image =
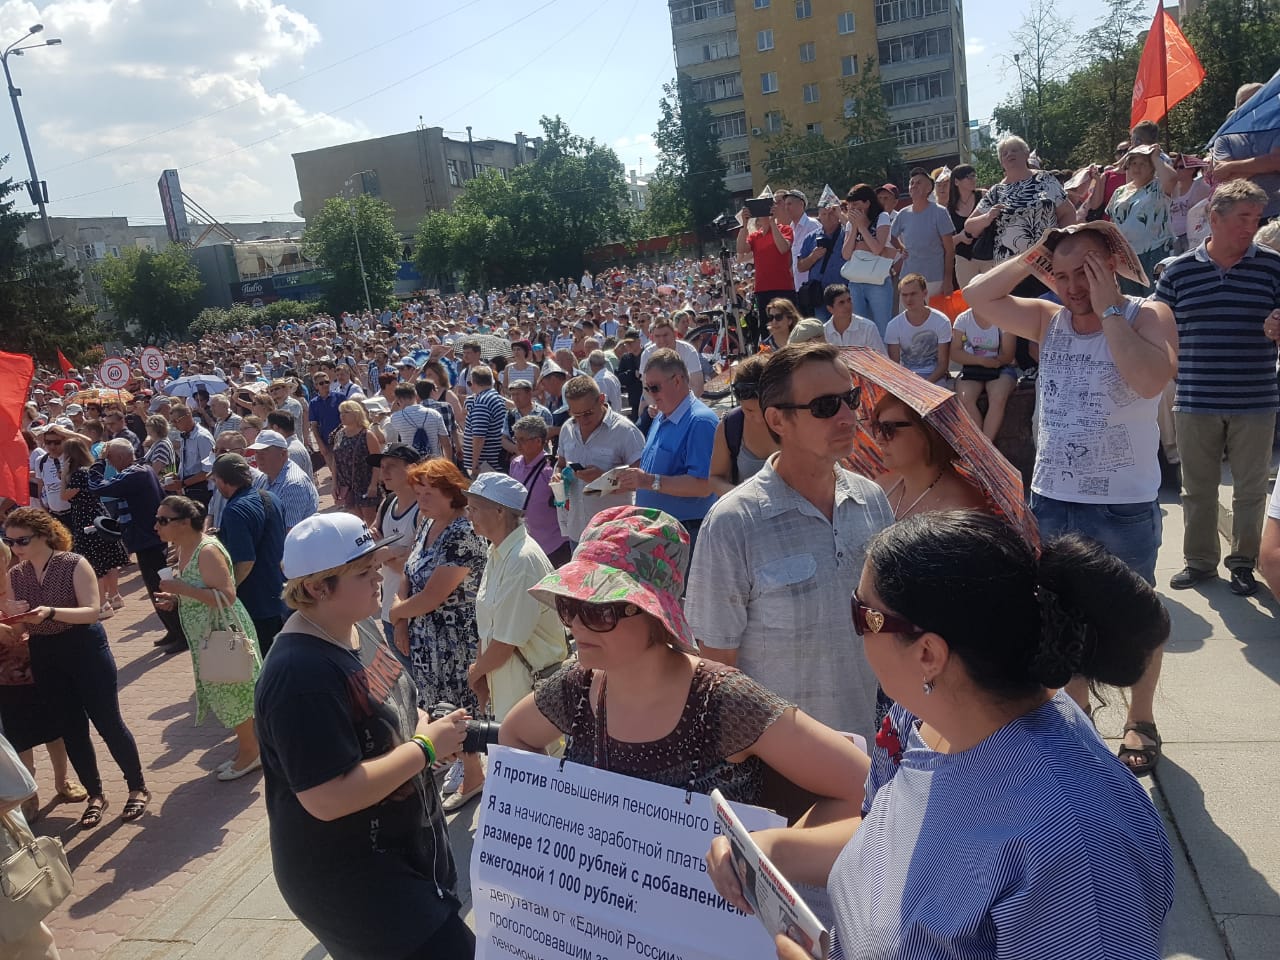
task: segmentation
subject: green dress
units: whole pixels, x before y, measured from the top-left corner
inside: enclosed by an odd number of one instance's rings
[[[179,616],[192,656],[197,698],[197,726],[202,723],[210,708],[227,729],[235,727],[254,716],[254,689],[261,665],[253,623],[240,599],[236,599],[231,609],[249,637],[254,641],[250,646],[253,660],[253,680],[241,683],[204,683],[200,681],[198,644],[211,632],[216,608],[186,597],[179,597]],[[199,589],[207,589],[200,574],[198,560],[201,551],[207,544],[217,547],[230,571],[234,569],[227,551],[217,539],[204,537],[179,576],[181,581]]]

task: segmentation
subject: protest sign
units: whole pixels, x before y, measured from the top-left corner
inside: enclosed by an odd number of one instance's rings
[[[558,960],[563,956],[602,960],[642,957],[652,960],[737,960],[774,955],[773,942],[758,921],[727,904],[716,892],[706,874],[704,857],[719,827],[710,797],[539,755],[494,746],[489,749],[489,773],[473,850],[471,869],[478,960]],[[780,816],[741,804],[735,810],[750,831],[785,825]]]

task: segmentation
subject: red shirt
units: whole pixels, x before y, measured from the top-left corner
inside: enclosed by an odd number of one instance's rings
[[[757,292],[794,291],[794,277],[792,271],[792,259],[790,251],[782,252],[778,250],[772,234],[772,230],[757,230],[748,235],[748,244],[754,256],[755,270],[755,288]],[[791,226],[779,224],[779,230],[789,243],[794,240]]]

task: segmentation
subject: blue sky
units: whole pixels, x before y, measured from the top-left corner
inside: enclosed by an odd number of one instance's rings
[[[155,182],[164,167],[177,166],[185,191],[216,215],[229,220],[288,218],[298,194],[290,154],[342,141],[409,130],[421,122],[463,135],[469,123],[477,137],[511,138],[516,131],[536,134],[539,115],[560,113],[575,131],[613,146],[627,168],[651,170],[656,160],[651,140],[662,83],[674,76],[667,6],[663,0],[453,0],[431,3],[317,0],[68,0],[52,3],[0,0],[0,47],[21,36],[32,22],[45,23],[44,37],[60,36],[64,43],[11,61],[41,177],[48,182],[54,216],[127,215],[136,223],[161,220]],[[1008,4],[971,0],[965,9],[971,117],[985,117],[1018,78],[1002,66],[1012,22]],[[25,181],[27,174],[8,105],[0,110],[0,153],[12,154],[3,174]],[[1103,0],[1063,0],[1057,11],[1085,30],[1103,13]]]

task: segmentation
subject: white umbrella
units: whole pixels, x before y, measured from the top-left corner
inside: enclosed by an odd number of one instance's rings
[[[176,379],[164,385],[163,392],[169,396],[192,397],[197,392],[202,389],[211,395],[224,392],[228,387],[227,381],[213,375],[195,374]]]

